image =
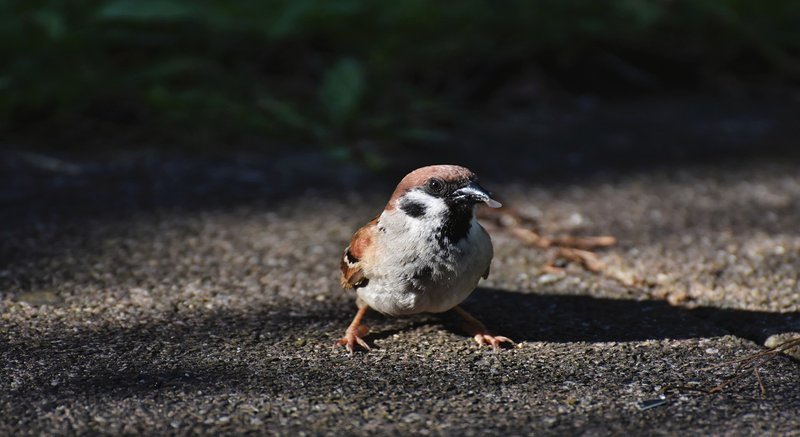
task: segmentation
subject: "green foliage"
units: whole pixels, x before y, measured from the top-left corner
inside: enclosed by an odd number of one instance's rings
[[[118,0],[116,1],[111,1],[98,8],[95,17],[100,20],[116,20],[132,22],[150,23],[154,21],[170,21],[203,19],[204,17],[196,13],[194,8],[188,3],[171,0]]]
[[[327,111],[329,117],[335,126],[340,126],[349,121],[355,116],[365,88],[362,68],[358,62],[351,59],[343,59],[328,69],[325,74],[320,91],[320,98]]]
[[[432,121],[458,109],[475,84],[502,80],[480,73],[488,66],[511,68],[533,62],[544,53],[556,54],[563,64],[596,50],[646,53],[651,56],[702,67],[723,69],[743,53],[755,53],[779,73],[800,74],[793,56],[800,51],[800,2],[789,0],[758,2],[746,0],[621,0],[607,3],[594,0],[465,0],[454,2],[411,0],[389,2],[346,0],[76,0],[4,0],[0,5],[0,114],[6,129],[23,129],[29,124],[49,123],[61,128],[91,121],[97,115],[124,112],[121,123],[191,132],[198,126],[224,135],[242,132],[262,136],[290,136],[332,147],[362,136],[396,141],[439,141],[442,137]]]

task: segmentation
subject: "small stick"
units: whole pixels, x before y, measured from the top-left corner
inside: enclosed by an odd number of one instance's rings
[[[732,383],[745,377],[749,373],[745,370],[752,370],[761,393],[762,398],[766,397],[767,390],[760,375],[759,367],[774,359],[786,351],[794,347],[800,347],[800,336],[783,342],[775,346],[759,352],[743,357],[727,361],[700,369],[701,371],[719,368],[724,366],[735,365],[734,374],[723,382],[709,389],[699,389],[681,386],[671,387],[680,390],[687,390],[702,391],[708,394],[715,394],[720,392]]]
[[[758,367],[754,367],[754,374],[755,376],[761,392],[761,398],[763,399],[765,398],[767,393],[764,385],[760,376],[759,368]]]
[[[531,229],[535,221],[525,217],[517,211],[509,207],[505,207],[500,209],[482,210],[481,217],[489,220],[498,228],[507,230],[520,241],[527,245],[541,249],[556,248],[555,257],[578,263],[586,269],[595,273],[600,273],[607,267],[594,252],[590,250],[612,246],[616,243],[616,238],[612,236],[593,236],[587,237],[567,236],[545,237]],[[541,269],[546,272],[563,272],[552,260]]]

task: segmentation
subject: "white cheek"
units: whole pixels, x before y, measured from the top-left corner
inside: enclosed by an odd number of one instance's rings
[[[383,243],[392,248],[385,256],[404,258],[410,254],[414,254],[428,249],[418,245],[425,245],[430,238],[441,226],[443,220],[449,209],[443,200],[429,195],[423,192],[411,191],[397,201],[394,209],[383,213],[379,221],[379,227],[383,228],[386,232],[378,234]],[[405,201],[413,201],[426,207],[424,215],[417,217],[412,217],[403,212],[399,204]]]
[[[421,191],[412,191],[403,196],[407,199],[420,203],[426,207],[425,215],[422,219],[440,218],[446,214],[448,210],[448,207],[443,199],[435,197]]]

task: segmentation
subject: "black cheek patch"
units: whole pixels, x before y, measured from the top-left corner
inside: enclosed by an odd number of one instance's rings
[[[403,212],[409,216],[414,218],[418,218],[424,216],[426,212],[427,208],[424,204],[411,200],[406,200],[401,203],[400,208]]]

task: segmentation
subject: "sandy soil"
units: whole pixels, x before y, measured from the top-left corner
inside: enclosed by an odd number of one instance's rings
[[[117,152],[87,157],[13,151],[2,154],[0,282],[0,435],[104,433],[171,434],[305,433],[310,434],[481,434],[487,432],[521,434],[796,434],[800,428],[800,363],[783,355],[758,367],[765,394],[752,371],[714,396],[685,388],[711,389],[733,373],[733,366],[708,367],[763,350],[763,346],[800,332],[800,170],[791,155],[761,152],[758,144],[786,142],[799,128],[790,122],[794,107],[769,112],[718,105],[691,125],[680,125],[685,102],[664,108],[648,104],[609,106],[546,123],[541,114],[498,118],[463,129],[459,146],[399,159],[380,176],[337,163],[320,153],[283,155],[231,153],[221,160],[175,152]],[[414,164],[446,158],[472,166],[504,201],[535,220],[543,234],[615,235],[620,243],[599,253],[612,278],[567,265],[562,275],[541,270],[552,253],[527,247],[501,228],[492,231],[496,254],[491,275],[465,304],[496,333],[516,339],[519,346],[496,353],[472,344],[451,315],[391,319],[370,315],[372,353],[351,355],[331,346],[354,314],[353,296],[337,287],[337,260],[352,231],[382,208],[395,176]],[[570,149],[538,154],[534,140],[547,144],[580,144]],[[644,140],[653,147],[624,162],[618,156]],[[480,131],[502,143],[487,160]],[[511,128],[527,125],[530,139]]]

